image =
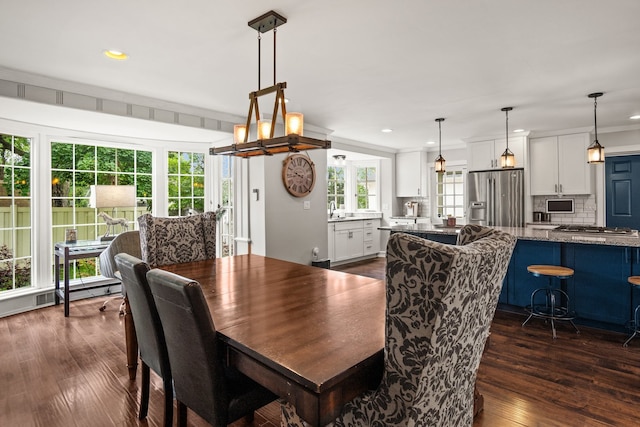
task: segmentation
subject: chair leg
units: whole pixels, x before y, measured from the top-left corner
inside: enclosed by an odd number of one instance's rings
[[[177,426],[180,427],[186,427],[187,425],[187,408],[185,404],[179,401],[177,401]]]
[[[164,427],[172,427],[173,423],[173,390],[172,381],[163,379],[164,386],[165,402],[164,401],[165,406],[164,415]]]
[[[139,415],[139,419],[141,420],[146,418],[148,411],[150,388],[150,368],[146,363],[142,362],[141,371],[142,375],[141,382],[141,393]]]

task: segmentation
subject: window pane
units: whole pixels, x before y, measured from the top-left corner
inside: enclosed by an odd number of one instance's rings
[[[126,172],[131,173],[135,172],[135,151],[126,149],[118,149],[116,153],[117,157],[117,166],[116,170],[120,172]]]
[[[137,151],[136,154],[137,161],[136,164],[136,171],[139,173],[152,173],[152,156],[151,152],[143,151]]]
[[[97,159],[97,169],[100,171],[116,171],[116,148],[100,147],[96,147]]]

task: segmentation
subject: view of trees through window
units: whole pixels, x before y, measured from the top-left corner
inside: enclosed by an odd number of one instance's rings
[[[11,135],[0,134],[0,141],[2,152],[0,159],[0,291],[4,291],[31,286],[31,262],[32,258],[31,247],[31,142],[29,138]]]
[[[110,209],[105,211],[108,215],[128,219],[129,229],[133,229],[135,218],[151,209],[152,185],[152,153],[149,151],[60,142],[51,142],[51,196],[52,218],[52,238],[54,242],[64,241],[66,228],[76,228],[78,240],[93,240],[105,234],[106,226],[102,219],[97,217],[98,209],[89,207],[90,185],[134,185],[136,189],[137,206]],[[73,260],[70,271],[70,279],[83,278],[99,274],[95,257],[94,259]]]
[[[203,153],[180,152],[170,151],[168,155],[168,212],[169,216],[180,216],[187,215],[194,211],[200,213],[204,212],[205,204],[205,158]]]
[[[377,207],[377,198],[376,191],[377,185],[376,181],[377,171],[377,167],[356,167],[356,180],[357,192],[356,196],[357,200],[357,209],[372,209]]]
[[[334,202],[334,209],[344,209],[345,201],[344,197],[345,195],[345,167],[341,166],[328,166],[327,169],[328,196],[327,201],[327,208],[329,209],[331,202]]]

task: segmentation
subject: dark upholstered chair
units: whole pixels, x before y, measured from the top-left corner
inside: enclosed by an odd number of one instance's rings
[[[157,373],[163,380],[165,400],[164,423],[166,427],[172,426],[173,418],[173,394],[172,377],[163,329],[154,300],[147,282],[146,275],[150,267],[140,259],[127,254],[122,253],[115,256],[116,263],[124,284],[127,289],[127,294],[137,334],[140,357],[142,364],[141,395],[139,414],[140,420],[147,417],[150,387],[150,369]]]
[[[152,267],[210,259],[216,257],[216,219],[214,211],[183,217],[155,217],[150,214],[145,214],[139,217],[138,221],[140,234],[141,258]]]
[[[472,426],[473,419],[474,388],[477,371],[516,239],[507,233],[484,227],[465,226],[458,241],[464,245],[446,245],[401,233],[393,234],[388,241],[386,273],[387,305],[384,374],[378,389],[367,392],[345,405],[341,415],[335,422],[335,426],[381,426],[386,425],[421,426]],[[291,406],[283,405],[283,422],[290,424],[302,424]]]
[[[255,410],[276,399],[275,395],[235,370],[225,366],[223,343],[217,338],[215,327],[201,288],[197,282],[159,269],[153,269],[146,275],[164,328],[174,384],[178,413],[178,426],[186,426],[188,407],[215,427],[222,426],[247,416],[252,417]]]

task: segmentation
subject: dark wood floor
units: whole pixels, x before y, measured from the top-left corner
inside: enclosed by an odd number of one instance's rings
[[[0,426],[160,426],[162,422],[162,382],[153,375],[149,416],[144,422],[137,419],[139,383],[129,381],[125,364],[123,324],[115,302],[104,312],[99,312],[100,298],[71,302],[71,317],[63,318],[62,306],[50,307],[0,319]],[[534,321],[522,329],[523,316],[499,311],[492,325],[491,343],[482,360],[478,375],[478,385],[485,398],[484,410],[474,422],[475,427],[526,426],[631,426],[640,424],[640,339],[623,349],[624,335],[585,328],[577,336],[568,325],[559,325],[558,339],[554,341],[548,328],[542,321]],[[384,277],[384,259],[342,266],[335,269],[376,277]],[[279,426],[279,407],[273,404],[259,410],[252,426]],[[191,427],[208,425],[193,413],[189,413]]]

